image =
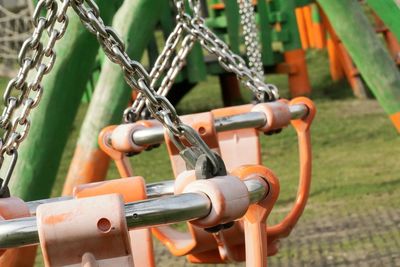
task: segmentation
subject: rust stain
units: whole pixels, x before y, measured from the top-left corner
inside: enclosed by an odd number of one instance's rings
[[[61,213],[63,214],[52,215],[47,217],[43,219],[44,224],[48,224],[52,225],[60,223],[71,217],[72,214],[70,213]]]

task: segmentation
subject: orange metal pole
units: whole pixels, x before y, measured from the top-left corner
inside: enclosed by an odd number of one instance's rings
[[[324,29],[319,9],[316,4],[312,4],[311,6],[312,14],[312,24],[313,30],[314,42],[315,48],[320,49],[321,49],[325,48],[326,44],[326,37],[325,39],[326,32],[325,27]]]
[[[307,65],[305,55],[305,51],[302,49],[295,49],[297,50],[292,50],[284,52],[285,62],[289,65],[291,70],[288,74],[290,92],[292,97],[303,96],[311,94],[311,85],[309,79]]]
[[[312,11],[311,6],[306,6],[302,8],[305,21],[307,29],[307,33],[308,37],[309,45],[310,48],[314,48],[316,47],[315,44],[313,28],[312,15]]]
[[[304,19],[304,14],[302,8],[296,8],[295,11],[298,28],[300,36],[301,43],[304,50],[310,48],[309,42],[308,40],[308,36],[305,18]]]
[[[94,149],[86,149],[79,145],[77,145],[64,185],[62,195],[71,195],[73,189],[76,185],[94,182],[102,181],[105,179],[108,169],[110,159],[100,148]]]
[[[395,36],[392,32],[388,31],[385,34],[385,39],[389,50],[397,65],[400,65],[400,44]]]
[[[361,81],[360,73],[354,64],[350,56],[341,41],[336,34],[332,26],[329,21],[321,9],[321,13],[323,17],[324,24],[326,28],[329,33],[331,39],[334,44],[333,46],[338,57],[343,70],[348,82],[352,88],[353,92],[355,96],[362,99],[367,98],[367,94],[365,89]]]
[[[330,71],[331,77],[333,81],[338,81],[344,78],[344,72],[342,67],[340,61],[338,53],[338,49],[335,44],[335,43],[330,36],[329,36],[327,40],[327,47],[330,65]]]
[[[400,45],[396,37],[386,26],[380,17],[373,11],[372,10],[372,14],[374,18],[375,22],[376,30],[378,33],[382,33],[384,37],[389,51],[395,61],[396,64],[400,65]]]

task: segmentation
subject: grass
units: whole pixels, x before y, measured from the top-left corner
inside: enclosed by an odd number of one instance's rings
[[[373,99],[363,101],[354,99],[350,88],[345,82],[333,83],[329,76],[327,57],[325,52],[314,52],[308,53],[309,71],[313,86],[312,98],[317,106],[318,112],[312,127],[313,159],[313,181],[309,205],[327,207],[330,202],[343,203],[343,208],[351,210],[353,206],[365,206],[400,207],[400,162],[398,158],[400,151],[400,138],[377,102]],[[297,140],[293,130],[289,127],[280,134],[261,138],[264,163],[277,173],[281,183],[281,192],[277,207],[286,207],[291,204],[295,197],[297,189],[298,170]],[[186,96],[177,107],[180,114],[204,111],[222,106],[219,89],[218,80],[211,76],[207,81],[200,84]],[[173,178],[164,144],[159,148],[131,158],[136,174],[146,177],[147,183]],[[64,154],[53,192],[53,196],[59,195],[73,152],[80,125],[88,105],[83,104],[79,111]],[[268,82],[278,85],[282,96],[288,96],[286,77],[281,75],[267,75]],[[115,168],[111,167],[108,178],[119,178]],[[305,216],[318,219],[318,210],[310,213],[306,212]],[[242,89],[245,100],[251,99],[249,92]],[[4,80],[0,78],[0,85],[3,89]]]

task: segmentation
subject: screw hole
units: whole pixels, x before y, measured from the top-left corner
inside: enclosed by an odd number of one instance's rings
[[[101,232],[106,233],[110,231],[112,227],[111,226],[111,222],[106,218],[102,218],[98,221],[97,226],[98,228]]]
[[[200,127],[199,126],[198,131],[201,135],[204,135],[206,133],[206,129],[204,127]]]

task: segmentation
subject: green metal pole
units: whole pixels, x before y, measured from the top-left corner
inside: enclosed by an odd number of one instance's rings
[[[234,52],[238,54],[240,53],[240,41],[239,30],[240,26],[239,7],[236,1],[225,1],[225,11],[227,22],[227,32],[229,37],[229,41],[230,49]]]
[[[296,3],[294,0],[278,0],[279,6],[282,17],[282,27],[286,30],[282,31],[286,34],[282,34],[282,40],[285,51],[296,50],[301,48],[300,34],[298,30],[297,21],[295,13]],[[276,13],[277,17],[280,16]]]
[[[119,67],[107,60],[102,63],[102,70],[87,113],[83,123],[70,169],[68,173],[66,182],[64,186],[63,194],[69,194],[75,185],[90,182],[101,180],[105,179],[109,161],[105,154],[99,149],[97,141],[99,132],[107,125],[114,124],[121,122],[122,117],[122,113],[131,98],[131,90],[126,84],[121,71]],[[130,0],[125,1],[115,16],[113,22],[113,26],[124,39],[127,45],[127,52],[133,59],[140,60],[147,46],[151,40],[156,24],[160,20],[160,16],[162,11],[169,8],[168,1]]]
[[[339,0],[335,1],[327,0],[317,0],[329,19],[337,34],[344,44],[366,82],[379,102],[390,117],[400,133],[400,73],[390,56],[386,48],[378,38],[368,19],[362,9],[359,3],[355,0]],[[386,1],[379,1],[381,3]]]
[[[19,158],[12,181],[11,188],[12,194],[20,197],[27,201],[37,199],[49,197],[56,175],[62,154],[78,108],[99,47],[98,43],[84,27],[71,8],[68,14],[70,19],[68,29],[65,36],[56,46],[57,61],[52,71],[43,82],[44,94],[39,106],[31,115],[32,124],[28,140],[20,147]],[[98,0],[98,4],[105,22],[110,21],[120,2],[116,1]]]
[[[384,22],[385,24],[390,30],[397,38],[400,42],[400,2],[397,0],[367,0],[368,5],[375,11]]]

